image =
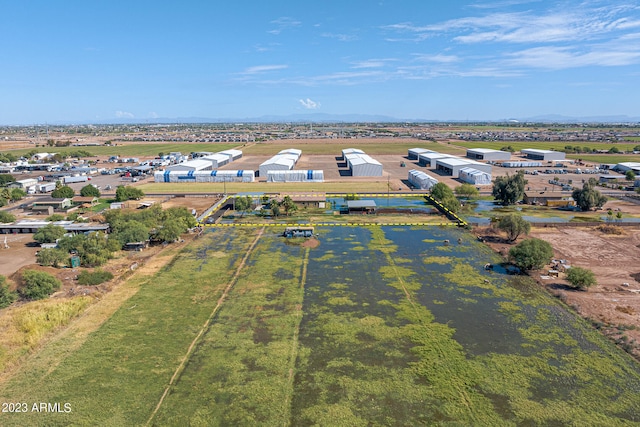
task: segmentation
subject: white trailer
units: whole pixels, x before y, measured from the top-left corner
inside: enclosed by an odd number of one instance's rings
[[[83,176],[65,176],[63,179],[63,183],[65,184],[83,182],[87,182],[89,178],[85,175],[81,175]]]
[[[56,188],[56,183],[54,182],[50,182],[52,183],[39,184],[37,187],[38,192],[43,193],[48,193],[54,191]]]

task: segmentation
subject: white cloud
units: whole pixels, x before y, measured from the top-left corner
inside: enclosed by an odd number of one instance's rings
[[[392,59],[372,59],[360,61],[353,62],[351,68],[355,69],[370,68],[380,68],[386,66],[390,62],[398,61],[396,59]]]
[[[115,112],[115,114],[117,118],[132,118],[136,117],[132,113],[118,110],[118,111]]]
[[[288,65],[280,64],[282,65],[263,65],[250,67],[239,73],[245,75],[250,75],[261,74],[267,72],[279,70],[288,68]]]
[[[274,35],[279,35],[282,31],[290,29],[301,26],[301,22],[293,18],[289,17],[281,17],[277,19],[269,22],[277,27],[267,32]]]
[[[304,108],[312,110],[317,109],[320,107],[320,104],[308,98],[306,100],[304,99],[300,99],[299,101],[300,103]]]
[[[329,33],[322,33],[321,36],[322,37],[334,39],[345,42],[354,41],[358,40],[358,37],[354,35],[343,34]]]
[[[155,112],[149,112],[148,114],[148,118],[150,118],[154,119],[159,117],[159,115]]]

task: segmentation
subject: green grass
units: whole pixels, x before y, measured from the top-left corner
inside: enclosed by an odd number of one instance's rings
[[[608,150],[615,146],[617,148],[622,151],[631,151],[636,144],[630,143],[608,143],[580,141],[456,141],[451,143],[466,148],[482,148],[499,149],[510,145],[517,151],[529,148],[563,151],[565,146],[571,146],[588,147],[592,149],[603,150]]]
[[[278,230],[267,227],[235,281],[230,278],[256,238],[253,229],[228,229],[209,232],[182,251],[172,263],[142,284],[139,290],[79,348],[57,364],[44,364],[34,371],[30,359],[19,374],[0,385],[0,395],[4,401],[51,402],[71,403],[71,414],[2,414],[2,425],[145,425],[196,335],[204,331],[150,425],[351,425],[622,425],[640,422],[640,370],[634,362],[588,325],[522,277],[515,280],[480,268],[485,261],[497,262],[497,256],[463,232],[433,228],[345,227],[320,232],[320,248],[307,249],[278,237]],[[446,256],[438,255],[443,237],[462,241],[448,246]],[[228,284],[233,284],[218,311],[212,312]],[[463,324],[474,325],[473,331],[464,331]],[[204,324],[214,312],[211,324]]]
[[[239,259],[234,253],[246,250],[253,234],[252,229],[224,236],[210,235],[198,241],[177,257],[172,264],[142,285],[139,291],[98,330],[88,338],[81,350],[72,354],[50,372],[25,370],[11,382],[0,389],[0,394],[8,401],[68,402],[73,406],[70,414],[20,414],[3,417],[2,425],[143,425],[159,400],[164,388],[190,344],[216,304]],[[223,252],[226,245],[234,247],[236,252]],[[214,246],[210,240],[215,237],[217,241]]]

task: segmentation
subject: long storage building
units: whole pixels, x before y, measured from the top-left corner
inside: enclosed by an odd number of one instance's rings
[[[478,148],[473,149],[467,149],[466,157],[474,160],[499,161],[510,160],[511,156],[510,152],[492,149]]]
[[[435,167],[435,163],[436,159],[451,158],[455,156],[434,152],[425,153],[418,154],[418,163],[427,167],[433,168]]]
[[[459,179],[467,183],[478,185],[489,185],[492,183],[492,179],[491,174],[481,171],[471,167],[465,167],[460,169],[459,175]]]
[[[382,176],[383,172],[383,167],[381,163],[365,154],[348,154],[346,158],[348,166],[351,171],[351,176]]]
[[[217,182],[255,182],[255,172],[252,170],[225,170],[203,171],[167,171],[157,171],[154,175],[154,181],[167,183],[184,182],[210,183]]]
[[[450,175],[454,178],[459,178],[461,168],[469,167],[491,174],[492,170],[491,165],[474,161],[472,160],[460,158],[443,158],[435,160],[437,169],[446,175]]]
[[[525,155],[528,159],[540,161],[554,161],[565,160],[565,153],[556,151],[549,150],[535,149],[524,149],[520,152]]]
[[[438,180],[422,171],[411,169],[408,174],[408,180],[410,184],[419,189],[427,190],[431,189],[434,185],[438,183]]]
[[[267,172],[267,182],[324,182],[324,175],[323,170],[271,170]]]
[[[408,159],[412,160],[416,160],[418,159],[420,154],[435,152],[433,150],[429,150],[424,148],[412,148],[408,150]]]

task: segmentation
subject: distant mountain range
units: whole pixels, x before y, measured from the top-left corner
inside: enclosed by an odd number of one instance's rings
[[[73,122],[48,122],[52,124],[64,125],[69,124],[165,124],[188,123],[325,123],[473,123],[484,122],[488,123],[523,122],[546,123],[621,123],[640,123],[640,117],[635,117],[623,115],[576,117],[557,115],[543,115],[525,118],[515,118],[491,120],[459,120],[401,119],[384,115],[312,113],[314,114],[274,115],[268,115],[257,117],[235,118],[216,118],[194,117],[166,118],[151,118],[147,119],[137,118],[119,118]]]

